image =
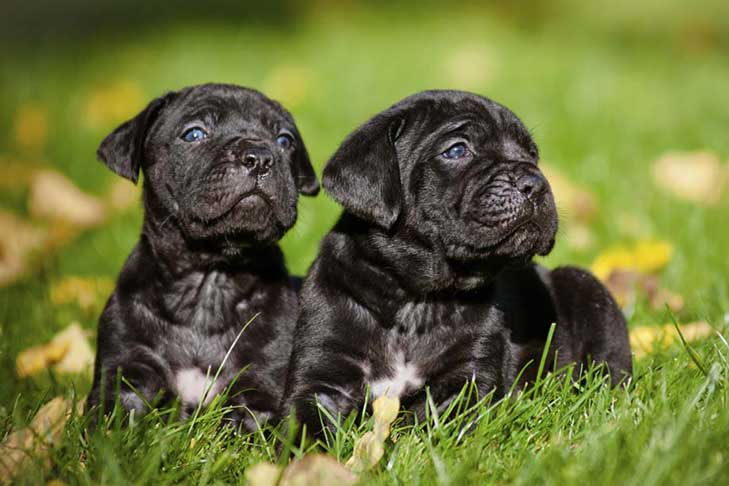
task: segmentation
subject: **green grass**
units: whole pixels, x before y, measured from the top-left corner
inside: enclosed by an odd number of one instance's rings
[[[596,193],[600,213],[592,224],[596,246],[583,252],[570,248],[562,237],[544,264],[588,264],[604,247],[647,237],[670,240],[676,253],[662,275],[662,284],[684,295],[686,302],[680,321],[704,320],[725,331],[729,314],[729,227],[729,197],[711,209],[681,202],[657,189],[650,180],[650,162],[666,151],[709,149],[729,160],[729,55],[729,10],[720,2],[683,6],[681,2],[646,3],[634,7],[618,2],[609,11],[575,2],[539,2],[515,8],[363,7],[351,3],[345,10],[322,7],[305,11],[299,20],[285,24],[176,22],[156,29],[101,34],[87,41],[61,39],[40,49],[21,45],[4,51],[0,69],[0,153],[55,167],[91,194],[102,195],[114,176],[93,158],[97,144],[121,119],[88,124],[82,110],[90,92],[115,81],[132,80],[148,99],[170,89],[205,81],[230,82],[260,88],[287,103],[297,120],[318,171],[350,129],[407,94],[426,88],[464,88],[484,94],[512,108],[533,131],[544,160]],[[679,345],[636,362],[635,384],[625,391],[610,391],[593,376],[579,393],[554,376],[523,396],[479,408],[474,413],[416,427],[397,427],[381,465],[364,478],[365,482],[394,484],[547,483],[572,484],[727,484],[729,480],[729,347],[717,339],[694,345],[706,376]],[[60,444],[52,450],[52,468],[35,463],[17,481],[30,484],[56,478],[72,483],[239,482],[248,466],[262,460],[276,460],[275,440],[258,435],[234,436],[218,426],[221,410],[215,406],[191,426],[154,413],[126,430],[115,423],[86,437],[81,419],[72,419]],[[26,422],[39,406],[54,395],[85,396],[90,383],[87,377],[55,376],[50,372],[29,380],[16,377],[13,363],[20,350],[42,342],[74,320],[94,330],[100,308],[86,312],[72,305],[53,306],[48,295],[52,284],[67,275],[114,277],[137,238],[142,214],[137,206],[41,260],[24,280],[0,290],[0,435]],[[320,237],[331,227],[339,211],[333,201],[324,196],[301,200],[299,221],[283,243],[290,270],[302,274],[314,258]],[[31,102],[48,108],[48,141],[36,151],[18,148],[12,135],[15,109]],[[345,426],[328,449],[345,460],[364,425],[358,420]],[[27,215],[25,185],[17,184],[0,193],[0,207]],[[640,304],[629,316],[631,326],[669,323],[667,314]],[[271,81],[273,72],[294,72],[296,93]],[[617,223],[625,214],[637,220],[637,229],[625,230]],[[480,417],[470,433],[461,434],[462,423]]]

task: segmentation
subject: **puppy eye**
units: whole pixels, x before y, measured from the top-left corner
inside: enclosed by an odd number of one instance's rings
[[[184,141],[189,142],[196,142],[204,139],[208,137],[208,135],[202,128],[198,127],[192,127],[183,133],[182,137],[181,137]]]
[[[467,146],[463,143],[456,143],[448,148],[448,149],[440,155],[448,159],[459,159],[464,157],[469,154],[469,150]]]
[[[288,149],[292,146],[294,142],[292,136],[284,133],[279,135],[276,139],[276,144],[280,147],[284,149]]]

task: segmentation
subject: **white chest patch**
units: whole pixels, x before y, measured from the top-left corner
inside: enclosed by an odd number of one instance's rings
[[[374,398],[384,395],[390,397],[401,397],[408,391],[422,387],[424,380],[420,375],[417,368],[414,364],[405,361],[404,353],[396,353],[395,359],[391,365],[391,371],[388,375],[369,382],[370,387],[370,391]]]
[[[187,368],[178,371],[175,377],[175,383],[177,395],[184,404],[197,405],[205,397],[203,404],[207,405],[219,391],[217,384],[213,379],[213,373],[207,375],[197,368]]]

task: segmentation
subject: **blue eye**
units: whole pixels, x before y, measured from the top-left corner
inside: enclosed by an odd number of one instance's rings
[[[286,134],[280,134],[276,139],[276,141],[277,145],[284,149],[288,149],[289,148],[293,145],[293,139],[290,135]]]
[[[187,142],[196,142],[205,139],[208,135],[202,128],[198,127],[193,127],[184,132],[182,136],[182,139]]]
[[[469,151],[467,147],[464,143],[456,143],[450,147],[444,152],[440,155],[448,159],[459,159],[464,157],[468,155]]]

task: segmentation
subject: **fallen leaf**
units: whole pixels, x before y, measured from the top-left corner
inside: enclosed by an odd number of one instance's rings
[[[106,216],[106,211],[103,204],[96,198],[82,192],[69,180],[58,172],[43,169],[35,174],[32,181],[29,197],[29,211],[35,217],[62,221],[83,228],[96,226],[103,222]]]
[[[574,221],[584,224],[591,222],[597,214],[597,204],[595,196],[586,188],[572,182],[563,174],[554,167],[549,164],[539,164],[544,175],[549,182],[559,212],[569,221]]]
[[[15,281],[26,271],[29,259],[32,254],[41,250],[44,246],[48,239],[47,232],[43,229],[34,226],[11,213],[0,211],[0,287]]]
[[[111,279],[102,277],[88,277],[68,276],[57,282],[52,285],[50,291],[50,296],[51,302],[55,305],[62,305],[71,303],[75,303],[83,310],[88,312],[97,310],[99,306],[103,304],[111,293],[115,284]]]
[[[245,476],[249,486],[333,486],[340,485],[344,486],[355,484],[358,480],[357,475],[330,456],[323,454],[308,454],[301,459],[293,462],[283,471],[281,467],[271,463],[265,462],[254,465],[246,471]]]
[[[90,369],[94,362],[94,353],[87,339],[87,332],[82,329],[78,323],[73,323],[59,333],[55,335],[49,343],[43,345],[35,346],[21,352],[16,359],[16,373],[21,378],[33,375],[46,369],[52,365],[55,371],[62,373],[81,373]]]
[[[282,472],[282,467],[269,462],[260,462],[248,468],[245,472],[245,478],[248,486],[274,486],[280,482],[278,482]]]
[[[72,402],[64,397],[56,397],[40,408],[29,426],[23,429],[14,431],[7,436],[0,446],[0,481],[4,484],[10,484],[14,476],[28,463],[32,460],[46,460],[46,468],[50,468],[47,450],[59,441],[62,431],[72,412]],[[77,405],[77,413],[82,409],[84,403],[80,402]]]
[[[44,148],[47,137],[47,111],[45,107],[39,104],[29,103],[19,107],[16,113],[14,121],[14,131],[15,141],[17,145],[21,150],[26,151],[40,152]]]
[[[88,126],[94,128],[107,126],[120,123],[133,117],[143,106],[145,96],[139,84],[130,80],[121,80],[91,90],[91,94],[86,100],[84,104],[82,118]]]
[[[263,91],[286,106],[293,107],[299,106],[306,98],[311,88],[315,83],[315,73],[309,68],[303,65],[294,65],[286,64],[284,65],[276,66],[268,75],[263,83]]]
[[[445,81],[449,86],[461,89],[478,91],[483,89],[494,77],[496,70],[496,65],[494,53],[485,46],[478,46],[473,45],[459,48],[449,51],[444,63],[442,71],[446,77]]]
[[[631,348],[636,358],[641,358],[649,354],[655,350],[665,350],[673,343],[679,341],[679,336],[673,324],[667,324],[660,326],[640,326],[629,331]],[[698,340],[707,338],[715,332],[713,328],[706,322],[700,321],[679,326],[686,342],[693,342]]]
[[[377,398],[373,403],[373,408],[374,424],[373,431],[369,431],[362,436],[355,444],[352,456],[346,464],[352,471],[359,474],[369,469],[378,463],[384,454],[384,442],[389,436],[391,423],[396,419],[400,405],[398,397],[389,397],[384,395]]]
[[[3,175],[0,179],[0,189],[7,190],[15,190],[24,189],[31,181],[36,171],[42,167],[39,163],[31,160],[17,158],[10,156],[2,156],[0,159],[0,167],[2,167]]]
[[[125,179],[119,178],[115,178],[108,191],[108,205],[113,210],[119,211],[127,209],[141,202],[141,187]]]
[[[642,240],[631,246],[620,245],[611,247],[600,253],[593,262],[591,267],[592,273],[605,282],[612,272],[617,269],[647,274],[655,272],[663,268],[671,259],[673,252],[673,246],[666,241],[650,240]]]
[[[716,205],[720,200],[729,180],[729,165],[721,163],[719,157],[714,153],[706,151],[698,151],[696,152],[673,152],[663,155],[653,163],[652,172],[653,179],[658,186],[681,199],[703,205]]]

